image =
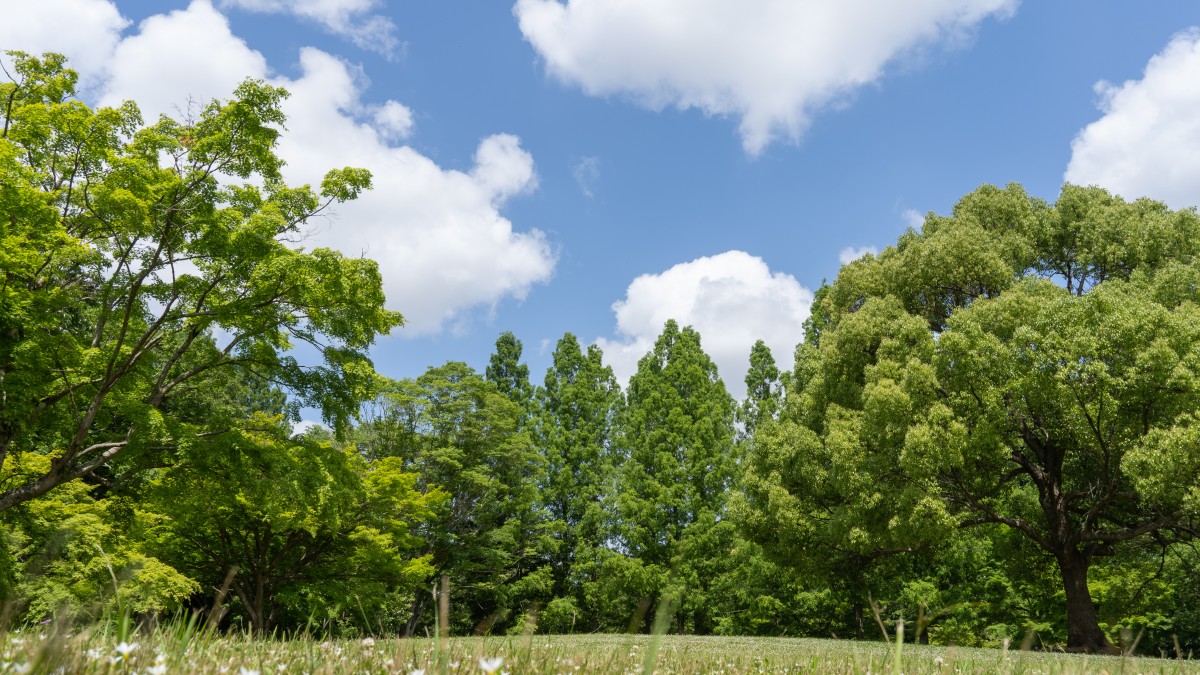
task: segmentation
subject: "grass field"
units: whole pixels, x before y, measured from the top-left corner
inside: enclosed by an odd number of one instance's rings
[[[125,637],[103,630],[61,635],[52,632],[11,632],[0,638],[0,673],[183,673],[240,675],[354,673],[505,673],[509,675],[555,673],[842,673],[1200,673],[1200,662],[1132,657],[1088,657],[1062,654],[904,645],[898,655],[894,646],[881,643],[793,638],[596,635],[469,638],[396,640],[372,639],[348,641],[270,640],[204,635],[184,625]]]

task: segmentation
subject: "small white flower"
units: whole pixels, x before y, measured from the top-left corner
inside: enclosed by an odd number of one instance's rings
[[[457,669],[459,667],[460,663],[456,661],[448,663],[448,666],[453,669]]]
[[[375,646],[375,640],[371,637],[367,637],[362,639],[360,643],[362,647],[367,648],[371,648]]]
[[[239,667],[239,675],[260,675],[259,670],[248,669],[244,667]]]
[[[127,657],[131,653],[139,647],[138,643],[129,644],[123,641],[115,647],[115,651],[123,657]]]
[[[93,648],[86,650],[85,655],[93,660],[97,660],[103,657],[103,653],[100,649],[96,648]]]
[[[12,672],[17,673],[26,673],[30,671],[32,667],[31,664],[26,662],[27,663],[23,663],[12,665]]]
[[[166,665],[160,662],[146,670],[149,675],[163,675],[166,673],[167,669]]]
[[[480,668],[487,673],[491,673],[497,671],[503,663],[503,657],[496,657],[490,659],[484,658],[480,658],[478,663]]]
[[[423,669],[415,669],[410,672],[410,675],[423,675],[425,674],[425,670]]]

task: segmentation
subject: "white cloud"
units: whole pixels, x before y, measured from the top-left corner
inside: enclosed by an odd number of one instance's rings
[[[848,264],[868,254],[873,255],[878,255],[878,249],[873,246],[866,246],[862,247],[847,247],[841,250],[839,254],[839,262],[843,265]]]
[[[615,374],[624,383],[636,370],[638,360],[650,350],[667,320],[674,319],[681,325],[691,325],[700,333],[703,347],[715,362],[728,390],[738,399],[745,394],[744,378],[749,365],[749,352],[759,338],[765,341],[781,369],[790,369],[794,362],[794,348],[802,339],[804,321],[808,318],[813,294],[789,274],[771,271],[763,259],[735,250],[677,265],[661,273],[638,276],[628,287],[625,298],[612,306],[617,318],[616,337],[597,340]]]
[[[908,209],[903,212],[902,217],[906,225],[911,228],[918,230],[924,225],[925,215],[915,209]]]
[[[138,32],[117,44],[108,66],[109,76],[99,100],[102,105],[117,105],[123,100],[133,100],[138,104],[147,120],[186,109],[190,102],[202,104],[214,98],[227,98],[244,78],[268,78],[269,70],[265,58],[231,33],[227,19],[213,8],[208,0],[195,0],[185,9],[151,16],[139,24]]]
[[[600,161],[598,157],[590,156],[582,158],[573,165],[572,170],[575,179],[581,191],[586,197],[590,198],[594,197],[592,189],[600,177]]]
[[[313,429],[325,429],[324,425],[319,422],[311,420],[302,420],[292,425],[292,435],[294,436],[301,435]]]
[[[979,22],[990,16],[1008,16],[1019,0],[809,0],[803,3],[774,0],[572,0],[517,0],[513,10],[525,37],[544,60],[549,73],[563,81],[579,85],[590,95],[624,94],[655,111],[669,105],[700,110],[709,115],[737,116],[744,149],[754,155],[776,138],[799,139],[816,111],[840,102],[857,89],[882,77],[887,66],[907,54],[936,43],[961,44]]]
[[[80,73],[80,89],[88,90],[99,81],[124,28],[129,24],[113,3],[106,0],[39,0],[34,1],[5,3],[0,22],[0,49],[24,51],[36,55],[46,51],[56,51],[68,57],[68,65]]]
[[[400,44],[395,34],[396,26],[389,18],[373,12],[383,4],[380,0],[220,0],[221,8],[238,8],[253,12],[283,14],[289,14],[318,23],[331,33],[348,39],[361,48],[392,56]]]
[[[1200,29],[1194,28],[1176,36],[1163,51],[1149,60],[1141,80],[1131,80],[1119,85],[1101,81],[1096,86],[1103,117],[1084,128],[1072,142],[1072,157],[1065,173],[1065,181],[1082,185],[1097,184],[1130,199],[1146,196],[1161,200],[1175,208],[1200,205],[1200,92]]]
[[[278,146],[288,182],[318,185],[326,169],[347,166],[366,167],[374,174],[374,189],[315,223],[305,246],[332,246],[351,256],[365,255],[379,261],[389,307],[401,311],[408,322],[401,335],[438,332],[448,323],[463,323],[477,307],[489,308],[506,298],[524,298],[533,285],[549,281],[556,263],[556,254],[540,230],[518,231],[500,212],[508,199],[537,188],[533,159],[514,135],[498,134],[480,140],[470,172],[444,169],[412,148],[393,144],[412,129],[412,112],[394,100],[371,106],[362,100],[368,81],[359,69],[311,47],[300,52],[301,76],[291,80],[274,76],[265,58],[230,31],[228,20],[206,0],[194,0],[188,8],[148,18],[134,34],[115,44],[102,69],[109,74],[98,97],[105,105],[128,99],[137,101],[148,119],[186,107],[190,99],[200,102],[227,97],[244,77],[264,78],[287,87],[292,95],[283,105],[289,121]],[[47,33],[30,50],[62,50],[75,35],[67,32],[60,37]]]
[[[371,107],[372,117],[376,127],[380,132],[386,135],[389,140],[401,140],[411,135],[414,124],[413,113],[410,109],[396,101],[390,100],[382,105]]]

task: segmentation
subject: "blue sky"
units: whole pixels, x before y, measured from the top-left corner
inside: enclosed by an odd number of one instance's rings
[[[601,344],[619,374],[628,375],[667,317],[696,325],[731,389],[738,393],[752,339],[763,337],[787,366],[813,291],[855,251],[885,247],[925,212],[947,213],[957,199],[982,183],[1020,182],[1034,195],[1053,200],[1064,179],[1101,184],[1127,197],[1152,196],[1179,208],[1200,203],[1200,5],[1194,2],[955,0],[815,0],[788,4],[763,0],[518,0],[414,2],[409,0],[213,0],[177,1],[43,0],[6,7],[0,47],[65,52],[83,74],[84,98],[96,104],[131,98],[155,115],[195,99],[224,97],[245,75],[268,78],[293,88],[288,135],[281,146],[294,182],[309,181],[335,165],[362,164],[376,172],[377,193],[315,224],[311,243],[375,257],[383,270],[390,305],[411,322],[373,350],[378,370],[393,377],[415,376],[432,364],[461,359],[481,369],[499,332],[511,329],[523,341],[535,381],[544,373],[554,343],[566,330]]]

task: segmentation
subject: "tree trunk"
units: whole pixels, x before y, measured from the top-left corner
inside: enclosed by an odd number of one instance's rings
[[[429,595],[425,589],[417,589],[414,593],[414,599],[412,604],[410,617],[405,628],[405,637],[414,637],[415,632],[419,626],[423,617]]]
[[[1072,548],[1057,556],[1066,596],[1068,632],[1067,650],[1075,652],[1096,653],[1110,653],[1114,649],[1099,626],[1095,606],[1089,592],[1087,577],[1091,558]]]

